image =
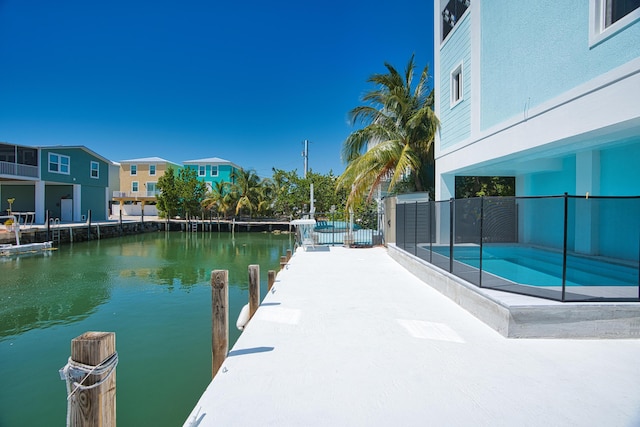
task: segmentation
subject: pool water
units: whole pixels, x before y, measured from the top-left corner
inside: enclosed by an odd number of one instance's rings
[[[534,286],[562,286],[562,269],[563,257],[561,252],[534,247],[507,245],[483,245],[482,270],[516,283]],[[638,267],[591,258],[572,255],[567,255],[566,286],[638,286]],[[454,256],[455,260],[477,268],[480,268],[480,246],[454,246]],[[445,256],[449,256],[449,247],[433,246],[433,251]]]

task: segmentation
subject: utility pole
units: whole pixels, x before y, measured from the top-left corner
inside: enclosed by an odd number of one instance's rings
[[[302,155],[302,156],[304,160],[304,178],[308,177],[307,176],[308,168],[308,151],[309,141],[305,139],[304,142],[304,149]]]

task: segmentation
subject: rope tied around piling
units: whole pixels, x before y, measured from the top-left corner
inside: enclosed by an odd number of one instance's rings
[[[60,374],[62,380],[66,381],[67,389],[67,400],[70,400],[76,391],[92,389],[98,387],[107,381],[113,373],[118,363],[118,353],[114,352],[113,354],[95,366],[84,364],[73,360],[69,357],[68,362],[64,367],[59,370]],[[95,383],[90,385],[84,385],[84,382],[92,375],[101,376],[106,375]]]

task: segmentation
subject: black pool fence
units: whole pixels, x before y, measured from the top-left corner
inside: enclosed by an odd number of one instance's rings
[[[640,301],[640,196],[618,197],[604,197],[574,196],[566,194],[555,196],[503,197],[483,197],[437,201],[396,202],[396,245],[405,251],[477,286],[560,301]]]

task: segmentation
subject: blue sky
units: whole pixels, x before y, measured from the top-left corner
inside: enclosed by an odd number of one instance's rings
[[[303,171],[303,140],[309,139],[309,167],[315,172],[340,174],[345,167],[339,156],[342,142],[355,128],[348,123],[348,111],[361,103],[361,95],[371,88],[365,81],[371,74],[385,72],[385,60],[402,71],[411,55],[415,53],[418,67],[433,66],[433,7],[430,1],[407,0],[385,1],[215,1],[112,0],[106,3],[83,0],[0,0],[0,141],[24,145],[84,145],[112,161],[157,156],[176,162],[207,157],[221,157],[247,168],[253,168],[262,176],[271,176],[271,168]]]

